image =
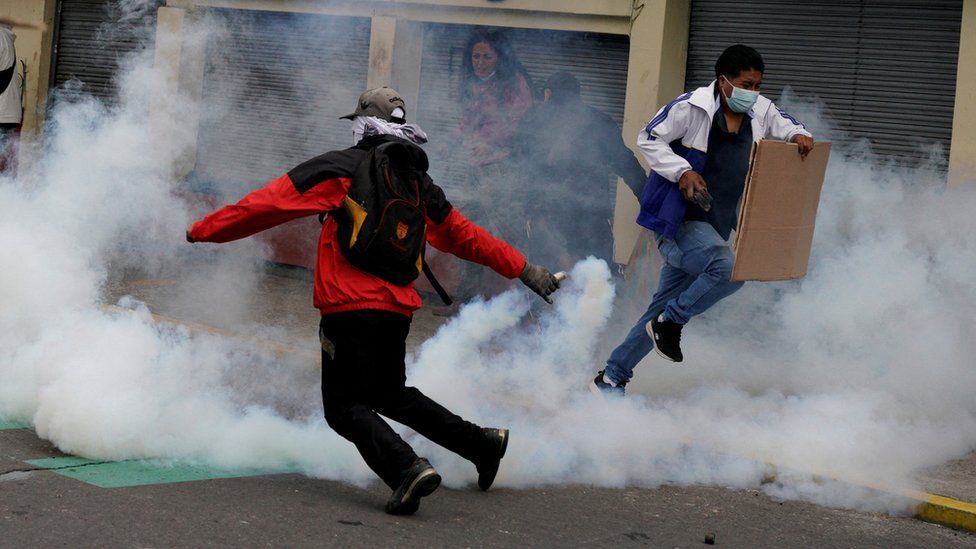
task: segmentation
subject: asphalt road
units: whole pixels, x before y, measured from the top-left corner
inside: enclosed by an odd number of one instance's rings
[[[28,430],[0,430],[0,547],[325,546],[638,546],[696,547],[704,545],[705,535],[713,532],[717,545],[729,547],[783,546],[852,547],[976,547],[976,536],[914,519],[824,508],[809,503],[776,501],[756,491],[740,491],[709,487],[664,487],[657,489],[598,489],[582,486],[520,490],[501,489],[489,491],[440,489],[427,499],[414,517],[391,517],[381,510],[389,491],[377,483],[368,489],[291,474],[105,489],[43,470],[32,470],[23,460],[60,454]]]

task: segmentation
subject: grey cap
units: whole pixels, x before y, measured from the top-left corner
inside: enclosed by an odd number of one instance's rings
[[[345,119],[352,119],[358,116],[373,116],[391,122],[403,123],[405,120],[393,117],[392,114],[395,109],[399,107],[406,113],[405,103],[395,90],[386,86],[375,88],[363,92],[359,98],[356,110],[351,114],[339,117]]]

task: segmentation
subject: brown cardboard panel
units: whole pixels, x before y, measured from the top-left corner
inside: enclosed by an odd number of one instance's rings
[[[806,274],[812,242],[816,213],[830,150],[830,142],[817,142],[812,152],[805,158],[801,158],[796,144],[763,139],[754,146],[746,185],[741,204],[735,242],[736,257],[731,279],[738,281],[751,280],[767,281],[800,278]]]

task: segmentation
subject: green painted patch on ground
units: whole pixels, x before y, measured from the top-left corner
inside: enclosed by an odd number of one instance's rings
[[[228,478],[235,478],[297,472],[292,470],[259,470],[255,469],[241,470],[222,469],[184,463],[153,460],[139,460],[106,462],[76,457],[58,457],[26,461],[31,465],[50,470],[60,475],[75,479],[102,488],[113,488]]]
[[[29,424],[22,422],[7,420],[0,418],[0,430],[23,429],[31,428]]]

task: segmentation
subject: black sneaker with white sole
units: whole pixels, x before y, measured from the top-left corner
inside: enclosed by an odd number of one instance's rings
[[[604,376],[605,371],[601,369],[590,385],[590,390],[595,394],[603,396],[624,396],[625,390],[626,382],[614,384],[608,383]]]
[[[646,329],[654,344],[654,348],[658,355],[668,360],[675,362],[682,362],[683,356],[680,346],[681,333],[683,325],[667,320],[663,320],[660,316],[647,323]]]
[[[412,515],[419,509],[420,498],[430,495],[438,488],[441,482],[441,477],[425,458],[417,458],[405,474],[404,479],[388,501],[385,509],[387,513],[395,515]]]
[[[484,428],[482,430],[489,443],[489,451],[485,458],[475,463],[478,474],[478,486],[483,491],[487,491],[491,486],[497,474],[500,465],[500,461],[504,456],[506,452],[509,438],[509,433],[508,429]]]

